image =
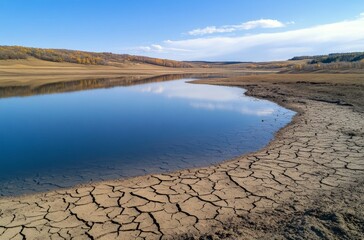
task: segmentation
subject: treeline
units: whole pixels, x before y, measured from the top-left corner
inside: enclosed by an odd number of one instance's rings
[[[346,70],[360,69],[364,69],[364,60],[360,60],[362,61],[352,62],[338,62],[326,63],[306,64],[297,64],[292,67],[288,68],[293,71],[296,72],[313,72],[323,70],[335,71]]]
[[[296,64],[288,69],[288,71],[299,72],[311,72],[325,70],[331,71],[335,71],[355,69],[364,69],[364,52],[354,52],[350,53],[334,53],[326,55],[307,56],[303,56],[295,57],[289,60],[297,61],[300,60],[308,60],[304,63]]]
[[[260,69],[264,70],[277,69],[281,69],[288,68],[294,66],[294,64],[287,62],[268,62],[266,63],[251,63],[246,65],[245,67],[249,69]]]
[[[143,56],[139,56],[131,55],[123,54],[125,55],[120,55],[122,56],[127,60],[133,62],[147,63],[150,64],[168,67],[185,68],[189,68],[194,66],[191,64],[179,61],[169,60],[168,59],[152,58]]]
[[[14,47],[0,46],[0,60],[15,59],[25,59],[29,56],[28,55],[24,48],[18,47]]]
[[[171,60],[130,55],[126,54],[116,54],[104,52],[102,53],[89,52],[73,50],[59,49],[51,49],[35,48],[16,46],[0,46],[0,60],[15,59],[26,59],[32,57],[43,60],[47,61],[58,62],[65,62],[81,64],[100,65],[107,65],[113,63],[124,63],[128,62],[139,63],[144,63],[161,66],[169,67],[184,68],[188,68],[193,66],[188,63]]]
[[[311,60],[307,62],[309,63],[307,64],[313,64],[322,63],[326,64],[328,63],[347,62],[358,62],[364,59],[364,52],[354,52],[350,53],[334,53],[326,55],[308,56],[301,56],[295,57],[289,60]]]

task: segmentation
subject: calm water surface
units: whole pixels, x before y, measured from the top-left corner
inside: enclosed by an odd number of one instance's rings
[[[294,113],[271,102],[255,99],[244,95],[244,90],[237,88],[194,84],[186,83],[186,79],[171,81],[145,84],[133,86],[84,91],[69,93],[0,99],[0,195],[14,195],[42,191],[94,181],[169,171],[177,169],[204,166],[257,150],[267,144],[272,138],[274,133],[290,121]]]

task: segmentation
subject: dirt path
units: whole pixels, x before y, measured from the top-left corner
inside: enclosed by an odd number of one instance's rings
[[[259,238],[288,238],[283,232],[304,238],[343,238],[360,239],[363,232],[363,201],[362,184],[364,173],[364,114],[348,106],[281,95],[266,89],[269,93],[254,93],[254,87],[250,86],[251,94],[279,96],[279,101],[299,112],[292,123],[278,133],[274,141],[261,151],[210,167],[180,171],[169,174],[144,176],[125,180],[103,182],[77,188],[21,197],[0,199],[0,239],[72,239],[160,239],[191,238],[201,236],[216,238],[240,238],[244,239]],[[320,204],[326,205],[332,215],[327,216],[320,212]],[[335,206],[346,211],[343,215]],[[308,207],[315,210],[307,213]],[[307,221],[313,225],[307,228]],[[351,194],[343,196],[339,192]],[[325,215],[329,223],[325,225]]]

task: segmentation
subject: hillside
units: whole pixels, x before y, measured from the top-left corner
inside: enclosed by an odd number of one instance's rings
[[[305,56],[297,56],[288,60],[297,63],[286,70],[281,71],[284,72],[336,72],[343,73],[348,72],[355,73],[363,73],[364,65],[364,52],[354,52],[350,53],[332,53],[327,55]]]
[[[98,53],[96,52],[90,52],[73,50],[59,49],[51,49],[35,48],[16,46],[0,46],[0,60],[19,59],[23,59],[34,58],[47,61],[56,62],[65,62],[81,64],[96,65],[110,65],[124,63],[142,63],[155,65],[160,66],[180,68],[189,68],[193,66],[192,64],[178,61],[163,59],[140,56],[131,55],[125,54],[117,54],[105,52]]]
[[[333,53],[326,55],[305,56],[297,56],[290,59],[288,60],[310,60],[309,62],[310,64],[323,63],[343,62],[356,62],[360,61],[364,59],[364,52],[354,52],[350,53]]]

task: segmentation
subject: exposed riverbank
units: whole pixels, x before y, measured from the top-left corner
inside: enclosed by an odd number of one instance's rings
[[[75,188],[21,197],[0,199],[0,239],[21,238],[25,236],[30,239],[37,237],[48,239],[50,235],[61,238],[77,237],[87,239],[133,239],[138,237],[150,239],[169,238],[191,238],[203,235],[215,238],[267,239],[292,237],[306,239],[338,238],[359,239],[363,233],[363,220],[364,124],[363,106],[359,100],[363,97],[363,80],[359,77],[357,81],[351,82],[346,79],[338,80],[328,78],[323,82],[311,80],[305,76],[289,74],[290,75],[276,75],[270,78],[244,77],[225,79],[204,80],[199,82],[204,83],[241,86],[247,89],[249,95],[266,98],[274,101],[298,112],[292,123],[280,131],[268,146],[257,152],[205,168],[185,170],[168,174],[144,176],[125,180],[103,182]]]

